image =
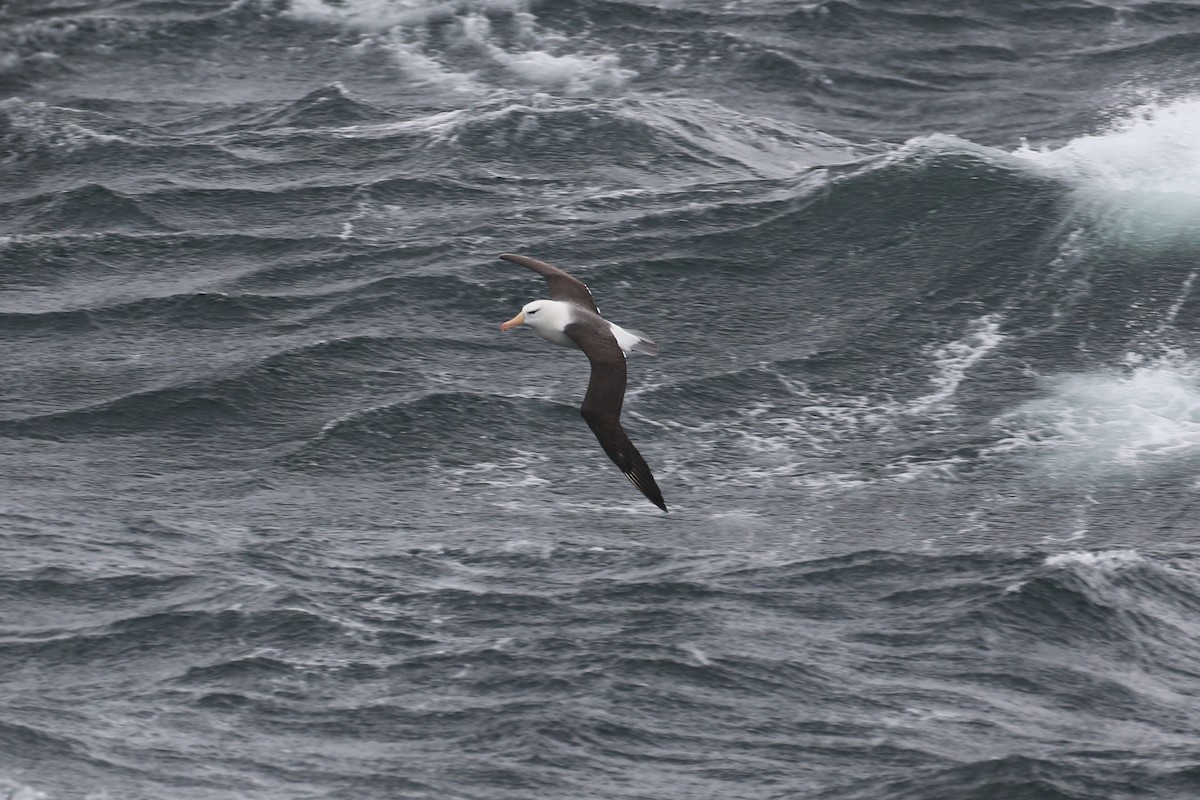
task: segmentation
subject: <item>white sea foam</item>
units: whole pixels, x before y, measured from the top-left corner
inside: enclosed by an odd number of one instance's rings
[[[1075,566],[1080,566],[1105,570],[1112,570],[1135,563],[1143,561],[1142,557],[1137,551],[1130,549],[1113,549],[1101,551],[1070,551],[1049,556],[1043,561],[1046,566],[1059,568]]]
[[[547,87],[559,88],[569,95],[574,95],[597,91],[609,92],[621,89],[636,75],[635,71],[621,68],[617,55],[608,54],[588,57],[569,54],[558,56],[538,50],[515,54],[509,54],[493,45],[488,48],[495,60],[503,65],[514,75],[525,82]]]
[[[48,796],[47,794],[32,787],[19,782],[4,778],[0,778],[0,800],[47,800]]]
[[[679,644],[679,648],[691,656],[700,666],[710,666],[712,662],[707,655],[696,645],[692,643]]]
[[[972,321],[963,337],[934,349],[932,355],[936,371],[931,380],[935,387],[935,391],[914,401],[910,408],[910,412],[923,412],[940,405],[951,399],[971,368],[989,353],[1001,344],[1005,337],[1000,331],[1002,317],[998,314],[989,314]]]
[[[1156,334],[1161,335],[1174,324],[1178,316],[1190,294],[1200,270],[1192,270],[1182,283],[1179,291],[1157,328]]]
[[[1065,476],[1094,475],[1112,471],[1124,472],[1155,468],[1200,454],[1200,376],[1194,365],[1177,355],[1117,371],[1061,375],[1044,378],[1045,397],[1028,402],[996,421],[1012,433],[999,449],[1025,451],[1042,459],[1051,472]]]
[[[1077,138],[1058,148],[1033,149],[1027,144],[1014,154],[1051,169],[1065,170],[1098,188],[1118,192],[1174,193],[1200,198],[1200,99],[1186,99],[1163,105],[1151,104],[1136,109],[1127,117],[1118,121],[1107,131]]]
[[[445,469],[444,473],[455,491],[467,488],[489,487],[494,488],[518,488],[550,485],[550,481],[533,474],[532,469],[548,460],[546,456],[536,453],[524,453],[494,461],[477,462],[466,466]]]
[[[417,83],[426,84],[461,93],[483,93],[487,88],[478,80],[475,72],[456,70],[442,63],[434,56],[426,52],[426,45],[421,37],[412,35],[407,29],[400,28],[375,40],[374,44],[388,51],[395,62],[408,79]]]
[[[1173,240],[1182,232],[1200,236],[1200,96],[1147,102],[1119,116],[1098,132],[1074,138],[1059,146],[1025,143],[1011,154],[943,133],[913,138],[867,165],[867,169],[886,168],[952,152],[972,155],[987,161],[1032,171],[1073,187],[1077,207],[1090,226],[1111,237],[1147,245]]]
[[[483,11],[514,13],[528,10],[529,0],[349,0],[333,3],[323,0],[291,0],[287,14],[297,19],[339,24],[365,31],[383,31],[399,26],[413,26],[448,20],[464,13]]]
[[[6,117],[10,131],[17,134],[29,144],[59,150],[72,151],[97,144],[116,142],[130,142],[126,137],[97,130],[84,124],[94,125],[107,119],[100,114],[50,105],[40,102],[28,102],[15,97],[0,101],[0,114]]]
[[[1024,146],[1012,154],[1038,169],[1075,185],[1081,208],[1101,221],[1114,233],[1152,239],[1184,229],[1200,230],[1200,98],[1186,98],[1168,102],[1154,102],[1139,107],[1100,133],[1079,137],[1057,148]]]
[[[617,53],[595,52],[593,46],[541,27],[530,10],[531,0],[458,0],[450,3],[433,0],[346,0],[334,4],[323,0],[292,0],[287,13],[298,20],[338,25],[364,35],[357,48],[376,46],[388,51],[409,79],[462,91],[484,91],[487,87],[480,76],[489,72],[509,75],[516,82],[570,95],[613,92],[624,88],[637,73],[621,66]],[[495,32],[493,20],[504,20],[503,33]]]

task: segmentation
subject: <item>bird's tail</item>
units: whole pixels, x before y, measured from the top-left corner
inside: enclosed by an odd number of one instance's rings
[[[636,353],[651,356],[655,356],[660,352],[657,344],[644,334],[637,330],[620,328],[614,325],[613,327],[618,343],[626,353]]]

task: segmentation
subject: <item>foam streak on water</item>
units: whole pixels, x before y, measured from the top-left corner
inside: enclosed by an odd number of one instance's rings
[[[923,412],[948,400],[953,396],[971,367],[1002,343],[1004,335],[1000,333],[1001,319],[999,315],[991,314],[971,322],[969,333],[961,339],[934,349],[932,355],[938,373],[930,381],[937,387],[934,392],[918,399],[913,408],[913,412]]]

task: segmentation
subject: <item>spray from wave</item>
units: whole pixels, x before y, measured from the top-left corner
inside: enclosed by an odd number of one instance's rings
[[[1008,434],[999,450],[1019,452],[1034,459],[1045,473],[1067,480],[1163,473],[1195,462],[1200,451],[1200,366],[1180,348],[1177,321],[1195,284],[1196,269],[1183,273],[1192,240],[1200,236],[1200,98],[1146,104],[1121,117],[1100,133],[1078,137],[1057,148],[1034,149],[1026,145],[1013,154],[1019,160],[1071,187],[1072,229],[1052,266],[1064,279],[1075,263],[1083,264],[1058,310],[1064,314],[1094,290],[1086,274],[1107,264],[1113,248],[1135,247],[1140,270],[1170,270],[1182,276],[1170,304],[1155,312],[1156,324],[1141,325],[1141,336],[1126,344],[1132,351],[1111,368],[1089,372],[1056,374],[1041,378],[1042,395],[996,420]],[[1164,287],[1175,279],[1164,271]],[[1131,315],[1142,313],[1135,302]]]
[[[1200,372],[1195,365],[1176,355],[1143,364],[1134,356],[1125,371],[1057,375],[1042,379],[1045,396],[1023,404],[997,421],[1011,432],[1001,448],[1023,452],[1037,457],[1050,473],[1065,477],[1079,477],[1139,473],[1193,461],[1200,452]]]
[[[1152,103],[1139,107],[1100,133],[1075,138],[1061,147],[1035,149],[1026,144],[1013,155],[1074,186],[1079,209],[1099,223],[1099,227],[1121,238],[1148,244],[1171,240],[1181,233],[1200,236],[1200,98],[1187,98],[1164,103]]]

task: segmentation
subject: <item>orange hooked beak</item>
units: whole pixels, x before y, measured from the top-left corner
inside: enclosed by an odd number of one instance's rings
[[[500,325],[500,331],[507,331],[524,323],[526,318],[523,311],[517,314],[516,316]]]

